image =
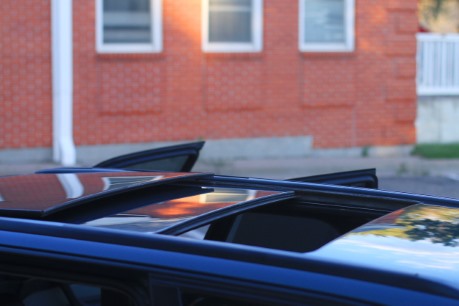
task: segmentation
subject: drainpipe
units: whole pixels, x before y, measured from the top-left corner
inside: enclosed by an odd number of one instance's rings
[[[76,164],[76,151],[73,139],[73,74],[72,17],[72,0],[51,0],[52,27],[51,31],[52,37],[52,79],[53,101],[53,160],[65,166],[70,166]]]

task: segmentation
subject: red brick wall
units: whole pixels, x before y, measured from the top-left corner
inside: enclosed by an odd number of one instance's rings
[[[97,54],[95,50],[95,15],[94,0],[74,0],[74,105],[75,141],[77,145],[204,139],[313,135],[315,147],[343,147],[373,145],[392,145],[413,143],[415,139],[414,123],[416,108],[415,81],[415,34],[417,30],[417,0],[356,0],[356,50],[350,53],[301,53],[298,49],[298,0],[264,0],[264,43],[262,52],[251,54],[206,54],[201,51],[201,0],[163,0],[163,27],[164,51],[158,54]],[[50,146],[51,106],[49,51],[49,0],[24,1],[1,0],[0,43],[8,42],[13,48],[1,48],[1,104],[11,111],[20,105],[19,115],[11,116],[2,111],[0,124],[4,135],[0,139],[0,147],[37,146]],[[18,16],[2,8],[13,5]],[[24,47],[31,49],[29,54],[20,53]],[[4,61],[9,65],[6,73],[3,68]],[[26,1],[28,10],[18,10],[18,6],[26,7]],[[19,30],[35,35],[24,36]]]
[[[0,0],[0,148],[40,147],[50,147],[52,143],[52,103],[51,80],[51,17],[49,0]]]

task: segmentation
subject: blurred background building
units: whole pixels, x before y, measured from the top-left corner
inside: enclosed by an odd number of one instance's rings
[[[418,45],[417,70],[418,114],[416,125],[418,143],[444,143],[459,142],[459,0],[420,0],[419,7],[420,32],[417,36]]]
[[[380,152],[404,151],[416,141],[416,41],[422,50],[419,56],[418,91],[434,100],[439,86],[459,87],[458,66],[452,69],[453,78],[439,84],[428,81],[439,63],[427,64],[430,43],[438,40],[419,36],[418,0],[412,0],[175,0],[1,0],[0,7],[0,162],[54,160],[70,165],[76,161],[91,162],[130,151],[197,139],[209,139],[208,158],[220,156],[224,151],[228,158],[246,158],[304,156],[317,152],[335,154],[367,154],[369,149],[381,148]],[[431,31],[436,27],[444,29],[439,23],[426,23],[427,17],[420,13],[422,26]],[[418,119],[418,130],[423,131],[432,122]],[[457,66],[459,56],[445,55]],[[452,49],[459,52],[456,40]],[[451,66],[448,59],[443,69]]]

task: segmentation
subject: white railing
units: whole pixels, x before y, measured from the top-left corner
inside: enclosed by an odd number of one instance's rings
[[[449,34],[445,35],[425,33],[417,34],[417,89],[418,95],[459,95],[459,34]]]

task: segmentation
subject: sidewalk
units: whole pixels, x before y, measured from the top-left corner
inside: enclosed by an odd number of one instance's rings
[[[197,163],[193,170],[199,172],[209,172],[221,174],[273,178],[289,178],[328,173],[339,171],[346,171],[370,168],[376,168],[379,177],[392,177],[403,176],[408,177],[435,176],[455,178],[459,178],[459,159],[428,160],[417,157],[395,157],[387,158],[365,157],[345,157],[341,158],[331,157],[312,157],[308,158],[247,160],[229,161],[201,161]],[[29,164],[0,164],[0,175],[11,175],[32,173],[36,170],[57,167],[61,166],[53,163],[31,163]]]

